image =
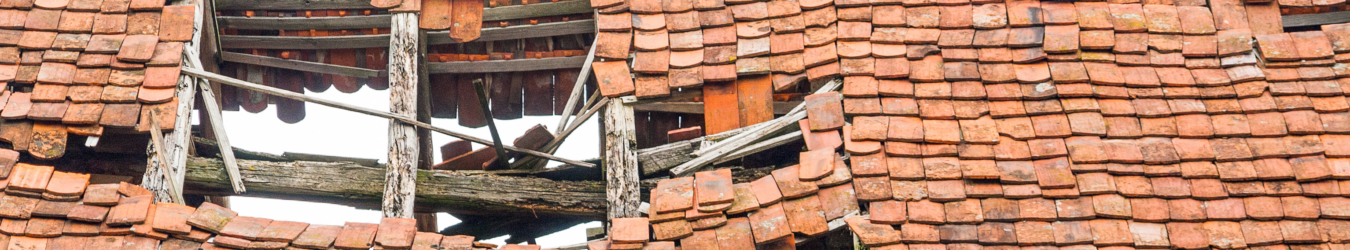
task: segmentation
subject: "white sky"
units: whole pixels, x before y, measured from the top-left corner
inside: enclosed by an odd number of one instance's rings
[[[277,154],[289,152],[375,159],[385,162],[387,158],[388,120],[313,104],[307,104],[305,120],[295,124],[284,123],[276,118],[275,105],[257,114],[245,112],[224,112],[223,118],[231,144],[242,149]],[[321,203],[242,197],[231,197],[231,208],[242,215],[281,220],[305,222],[314,224],[341,225],[345,222],[363,222],[378,223],[381,216],[380,211],[360,210],[346,206]],[[597,118],[592,118],[570,135],[556,154],[564,158],[579,160],[594,158],[599,155]],[[378,110],[388,110],[388,91],[377,91],[366,87],[355,93],[343,93],[331,88],[323,93],[305,93],[311,96]],[[508,144],[535,124],[543,124],[553,132],[560,116],[527,116],[517,120],[496,120],[501,139]],[[576,244],[585,242],[585,228],[600,227],[600,222],[590,222],[550,235],[538,238],[538,243],[545,248]],[[490,134],[486,126],[477,129],[458,126],[456,119],[433,119],[432,125],[490,140]],[[440,228],[459,223],[456,218],[441,212],[437,217]],[[452,137],[433,132],[432,140],[435,147],[453,141]],[[479,241],[503,245],[506,236]],[[440,160],[438,149],[433,148],[435,159]],[[560,164],[552,161],[551,167]],[[475,149],[484,145],[474,145]]]

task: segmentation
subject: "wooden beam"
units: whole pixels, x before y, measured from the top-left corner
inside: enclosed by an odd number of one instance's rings
[[[151,141],[149,144],[153,146],[155,159],[160,162],[169,162],[165,157],[165,145],[162,131],[160,127],[159,119],[150,119],[150,127]],[[170,197],[173,203],[182,204],[186,204],[181,191],[182,187],[181,183],[168,174],[170,172],[164,164],[157,164],[159,171],[168,185],[165,185],[169,191]],[[148,113],[149,117],[159,117],[159,113],[153,109]]]
[[[360,35],[317,37],[293,37],[246,35],[220,35],[222,48],[229,49],[270,49],[293,50],[334,49],[347,49],[381,47],[387,46],[390,35],[386,34],[378,35]],[[590,19],[561,22],[546,23],[535,25],[519,25],[506,27],[484,28],[479,39],[473,42],[493,41],[592,33],[595,28],[595,19]],[[426,42],[431,45],[452,44],[457,42],[448,37],[448,31],[428,32],[429,38]]]
[[[203,71],[198,69],[184,67],[181,72],[186,75],[202,78],[245,89],[263,92],[275,97],[284,98],[303,101],[354,112],[388,119],[392,119],[418,127],[424,128],[453,137],[486,145],[492,141],[453,131],[415,120],[410,117],[337,102],[325,99],[311,97],[301,94],[268,86],[252,83],[217,74]],[[511,146],[504,146],[507,150],[584,167],[594,167],[594,164],[561,158],[553,155],[532,150],[519,148]]]
[[[397,13],[392,15],[389,48],[389,76],[390,112],[401,117],[415,117],[417,113],[417,96],[419,81],[419,40],[420,34],[418,13]],[[381,209],[385,218],[412,218],[415,198],[420,144],[415,126],[390,120],[389,126],[388,163],[385,170],[385,183]]]
[[[1282,16],[1282,24],[1284,28],[1310,26],[1318,26],[1328,24],[1333,24],[1350,22],[1350,11],[1337,11],[1339,12],[1334,12],[1310,14],[1288,15]]]
[[[201,93],[204,99],[204,109],[206,113],[207,119],[206,123],[211,125],[212,133],[217,141],[220,154],[226,166],[227,173],[231,181],[231,187],[236,194],[246,192],[246,191],[239,173],[237,163],[224,126],[220,107],[215,101],[216,98],[213,91],[205,81],[198,81],[199,85],[202,89]]]
[[[278,68],[319,73],[340,75],[366,78],[379,76],[382,71],[363,68],[338,65],[307,61],[287,59],[234,52],[221,52],[221,58],[225,61]]]
[[[433,74],[454,73],[458,74],[463,73],[486,73],[509,72],[518,72],[542,70],[565,69],[579,68],[583,65],[586,58],[585,56],[573,56],[571,57],[563,57],[532,59],[499,60],[485,61],[443,62],[428,63],[428,70]]]
[[[604,143],[605,149],[603,157],[607,183],[606,198],[608,206],[607,215],[608,219],[640,216],[638,209],[641,202],[639,183],[639,174],[637,154],[633,147],[637,144],[634,129],[635,123],[634,112],[631,106],[618,102],[610,101],[607,106],[604,118]]]
[[[307,30],[311,29],[322,30],[385,28],[390,26],[391,15],[383,15],[350,16],[336,17],[256,17],[230,16],[221,16],[216,18],[222,29],[253,30]]]
[[[548,215],[602,217],[605,210],[605,184],[597,181],[556,181],[540,178],[487,175],[466,175],[448,171],[435,171],[417,170],[416,185],[418,189],[414,203],[418,212],[447,212],[459,214],[492,215]],[[249,191],[242,196],[289,199],[349,205],[364,209],[379,209],[385,183],[384,168],[372,168],[344,162],[276,162],[249,160],[239,160],[245,184]],[[219,159],[191,157],[187,169],[185,193],[207,195],[231,194],[223,163]]]
[[[366,0],[217,0],[216,7],[217,10],[324,10],[347,9],[371,9],[375,8]]]
[[[650,103],[638,104],[634,106],[634,111],[647,112],[663,112],[689,114],[704,114],[703,102],[661,102],[659,103]],[[801,101],[788,101],[784,102],[773,102],[774,115],[782,115],[787,114],[792,108],[803,102]]]
[[[476,79],[472,81],[480,107],[485,120],[486,120],[493,143],[491,146],[495,149],[496,155],[495,160],[497,163],[498,167],[509,167],[507,161],[508,155],[503,148],[503,144],[495,124],[495,119],[489,114],[492,114],[489,101],[489,95],[482,79]],[[506,83],[497,83],[501,85]]]
[[[157,153],[147,153],[147,165],[145,173],[142,178],[141,185],[154,193],[157,201],[164,202],[171,202],[175,200],[182,200],[181,195],[174,195],[173,189],[182,189],[182,187],[172,187],[173,183],[182,184],[186,160],[191,147],[191,136],[192,119],[189,119],[195,101],[196,93],[197,79],[187,76],[180,76],[176,84],[176,90],[177,106],[173,115],[177,117],[174,121],[172,134],[162,140],[164,144],[161,151],[164,155]],[[193,20],[194,32],[190,43],[186,43],[184,47],[184,61],[189,67],[201,68],[200,59],[197,55],[201,44],[201,31],[204,3],[199,0],[183,0],[176,3],[195,5]],[[168,170],[167,174],[161,171]]]

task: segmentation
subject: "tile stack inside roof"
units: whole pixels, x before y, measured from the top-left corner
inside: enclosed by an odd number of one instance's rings
[[[844,78],[844,91],[806,97],[808,119],[801,123],[807,147],[799,165],[777,170],[757,182],[732,184],[735,199],[728,208],[701,206],[699,176],[666,180],[653,190],[650,220],[656,241],[679,241],[685,248],[711,234],[724,249],[733,246],[785,247],[782,240],[823,234],[828,221],[843,220],[864,244],[880,249],[1075,248],[1343,248],[1350,235],[1350,159],[1350,65],[1350,24],[1326,25],[1319,31],[1283,32],[1279,10],[1284,2],[1223,0],[1163,0],[1094,2],[925,0],[699,1],[592,1],[601,11],[598,57],[618,61],[599,63],[595,69],[606,95],[642,94],[642,89],[659,85],[643,78],[665,76],[667,88],[731,80],[757,74],[806,74],[809,79]],[[676,33],[701,34],[703,43],[676,48]],[[704,61],[692,64],[677,63],[676,53],[702,51]],[[674,18],[690,12],[700,21],[696,29]],[[675,78],[683,69],[702,73],[690,78]],[[632,67],[620,62],[629,56],[634,47]],[[842,145],[847,162],[836,153]],[[846,218],[855,211],[867,217]]]
[[[173,203],[155,203],[151,192],[138,186],[126,183],[91,183],[90,175],[55,171],[52,167],[19,163],[0,184],[0,239],[0,246],[10,250],[119,249],[133,250],[298,249],[382,249],[443,250],[494,249],[496,245],[477,242],[470,236],[446,236],[434,233],[416,232],[415,219],[385,218],[378,224],[349,222],[342,226],[320,225],[243,216],[229,209],[205,202],[197,208]],[[538,245],[505,245],[500,249],[539,250]]]
[[[58,158],[63,155],[68,134],[99,136],[105,127],[149,131],[150,119],[158,119],[162,128],[171,130],[176,112],[175,88],[179,79],[179,64],[182,59],[183,43],[192,39],[195,7],[190,5],[165,5],[163,0],[103,1],[79,0],[47,0],[31,1],[17,0],[0,2],[0,67],[0,87],[4,87],[0,99],[5,104],[0,114],[5,120],[0,125],[0,141],[11,142],[13,150],[26,151],[40,159]],[[149,117],[149,110],[159,110],[159,117]]]

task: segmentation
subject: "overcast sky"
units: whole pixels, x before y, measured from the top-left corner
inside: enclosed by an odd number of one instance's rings
[[[387,162],[388,120],[307,103],[305,120],[295,124],[284,123],[277,119],[274,105],[261,113],[235,112],[224,111],[224,123],[232,146],[248,150],[279,154],[290,152],[375,159]],[[318,203],[241,197],[232,197],[230,207],[241,215],[316,224],[341,225],[345,222],[363,222],[378,223],[381,216],[380,211],[355,209],[347,206]],[[564,158],[576,160],[592,159],[598,156],[598,123],[594,117],[577,129],[565,142],[556,154]],[[323,93],[305,93],[307,95],[378,110],[389,110],[389,92],[364,88],[356,93],[346,94],[331,88]],[[543,124],[553,132],[560,116],[527,116],[521,119],[496,121],[501,138],[509,143],[535,124]],[[585,228],[600,227],[600,222],[591,222],[557,233],[539,238],[538,243],[546,248],[582,243],[585,239]],[[455,119],[433,119],[434,126],[491,140],[487,127],[477,128],[460,127]],[[439,227],[443,228],[460,222],[444,212],[437,215]],[[452,137],[433,132],[433,145],[437,147],[454,140]],[[479,241],[503,245],[506,237]],[[438,150],[433,149],[436,160],[440,159]],[[552,161],[551,167],[560,164]],[[474,145],[475,149],[484,145]]]

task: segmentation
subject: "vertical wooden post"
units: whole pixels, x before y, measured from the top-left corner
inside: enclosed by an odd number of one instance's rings
[[[608,208],[607,215],[608,219],[639,216],[638,208],[640,204],[639,173],[637,155],[635,150],[634,113],[632,106],[627,105],[620,101],[610,101],[607,106],[604,118],[604,161],[605,175],[607,182],[607,202]]]
[[[431,119],[430,78],[426,67],[427,57],[426,59],[427,43],[418,42],[418,47],[418,101],[417,120],[428,124],[432,123]],[[437,162],[433,160],[434,154],[432,137],[430,129],[422,128],[417,128],[417,134],[419,139],[419,169],[428,169]],[[415,218],[418,221],[417,226],[419,232],[436,232],[440,230],[437,224],[436,213],[415,213]],[[427,35],[425,30],[419,30],[418,35],[418,41],[427,41]]]
[[[158,156],[153,145],[147,147],[147,158],[148,165],[142,179],[142,186],[153,192],[158,202],[168,202],[184,200],[181,196],[172,196],[170,190],[174,188],[181,190],[182,186],[172,188],[169,183],[182,183],[184,178],[184,172],[191,141],[191,121],[190,116],[196,95],[196,78],[185,76],[181,76],[177,84],[176,96],[178,100],[175,114],[174,130],[164,139],[163,157]],[[196,5],[194,16],[194,33],[190,43],[185,44],[184,48],[186,57],[184,59],[191,65],[200,65],[200,59],[196,55],[201,45],[202,22],[204,3],[200,0],[184,0],[177,3]],[[167,176],[176,180],[170,182],[161,171],[161,165],[169,172]],[[164,158],[166,162],[160,162],[159,158]]]
[[[417,106],[417,91],[419,83],[418,69],[419,36],[418,13],[394,13],[392,17],[390,37],[388,75],[389,79],[390,113],[415,119]],[[386,182],[382,203],[382,211],[385,218],[413,218],[413,205],[415,194],[415,184],[419,153],[419,146],[416,128],[408,124],[390,120],[389,135],[388,163],[386,167]]]

